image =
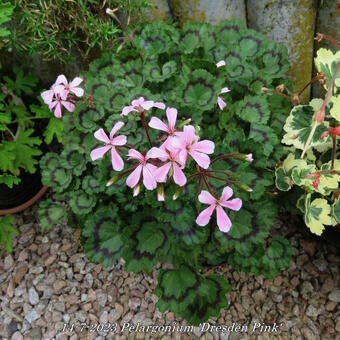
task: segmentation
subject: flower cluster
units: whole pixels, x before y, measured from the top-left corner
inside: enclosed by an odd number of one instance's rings
[[[84,90],[78,86],[83,82],[83,79],[79,77],[74,78],[69,84],[64,75],[59,75],[56,80],[56,81],[52,86],[50,90],[45,91],[40,94],[45,104],[49,106],[51,112],[53,108],[55,117],[60,118],[62,117],[62,107],[66,108],[69,112],[73,112],[75,108],[75,98],[78,97],[82,97],[84,93]],[[71,94],[73,94],[77,97],[75,97]]]
[[[126,185],[133,189],[134,196],[138,195],[142,184],[148,190],[158,189],[158,200],[164,201],[164,193],[163,184],[172,178],[175,184],[182,188],[188,181],[184,171],[189,161],[189,156],[195,161],[200,174],[209,168],[211,163],[209,155],[214,152],[215,144],[209,140],[200,140],[193,125],[185,125],[181,129],[176,124],[178,112],[176,108],[166,107],[164,103],[149,101],[142,97],[132,101],[131,105],[123,108],[121,116],[126,116],[131,113],[137,114],[141,119],[149,141],[150,149],[142,153],[134,149],[127,144],[127,137],[116,133],[124,126],[124,122],[119,121],[113,127],[108,137],[102,128],[94,132],[94,137],[106,145],[92,150],[90,157],[94,161],[102,157],[111,149],[111,159],[113,170],[122,171],[124,167],[124,162],[121,156],[124,156],[122,148],[127,148],[128,160],[136,160],[132,167],[120,174],[119,179],[127,174]],[[230,230],[231,222],[222,207],[238,211],[242,205],[241,199],[228,200],[233,194],[232,189],[228,186],[224,188],[221,198],[217,199],[209,186],[207,191],[202,191],[198,198],[201,203],[210,204],[210,207],[201,212],[196,221],[201,226],[207,225],[215,207],[217,212],[217,225],[221,231],[226,232]],[[145,112],[150,110],[154,107],[166,111],[167,123],[158,118],[153,116],[147,125],[145,118]],[[164,132],[164,136],[160,139],[164,141],[159,147],[153,146],[149,136],[148,127]],[[252,161],[251,154],[245,155],[246,161]],[[113,179],[107,185],[114,184]]]

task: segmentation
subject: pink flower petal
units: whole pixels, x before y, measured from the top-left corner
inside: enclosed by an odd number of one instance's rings
[[[226,107],[226,103],[224,101],[221,97],[218,97],[218,104],[221,110],[225,109],[223,108]]]
[[[121,146],[126,144],[127,142],[127,137],[123,135],[119,135],[119,136],[113,138],[111,142],[112,145]]]
[[[177,116],[177,109],[175,108],[167,108],[166,113],[169,124],[169,127],[172,132],[173,132],[175,127]]]
[[[240,198],[236,198],[228,201],[220,202],[220,204],[224,207],[226,207],[232,210],[239,211],[242,206],[242,200]]]
[[[134,106],[127,106],[123,108],[121,115],[125,116],[129,114],[129,113],[133,111],[137,111]]]
[[[142,165],[138,165],[134,171],[128,176],[126,180],[126,184],[131,188],[135,187],[139,181],[141,174],[143,166]]]
[[[121,171],[124,167],[124,163],[122,159],[115,148],[116,147],[112,147],[111,152],[111,156],[112,166],[115,171]]]
[[[167,132],[169,131],[168,126],[158,118],[156,117],[152,117],[148,125],[152,128],[154,129],[161,130]]]
[[[194,151],[189,151],[189,153],[193,159],[197,162],[198,165],[204,169],[206,169],[209,167],[210,163],[210,157],[205,154],[200,152]]]
[[[229,198],[233,196],[233,189],[231,187],[227,186],[225,187],[224,188],[222,194],[220,198],[219,202],[223,202],[228,200]]]
[[[141,97],[137,99],[132,101],[131,103],[133,107],[140,106],[143,102],[144,104],[145,99],[142,97]]]
[[[55,85],[64,84],[64,85],[68,85],[68,82],[65,76],[64,75],[60,75],[57,77],[57,81],[56,79]]]
[[[159,158],[163,160],[163,159],[165,160],[169,158],[169,154],[168,156],[167,152],[160,148],[153,147],[147,152],[148,158]]]
[[[226,65],[225,61],[223,60],[222,60],[217,63],[216,64],[217,67],[221,67]]]
[[[206,154],[212,154],[214,151],[215,146],[214,142],[208,140],[204,140],[199,142],[198,142],[193,145],[192,144],[191,150],[196,151],[202,152]]]
[[[51,110],[60,102],[56,101],[51,102],[49,105],[48,104],[50,110]]]
[[[90,156],[91,160],[94,161],[98,159],[98,158],[102,158],[107,151],[112,147],[110,146],[106,146],[98,148],[97,148],[91,151]]]
[[[168,173],[171,167],[171,162],[169,162],[164,165],[158,168],[158,169],[155,173],[154,177],[157,182],[166,182],[167,176]]]
[[[69,87],[72,88],[77,87],[79,85],[83,82],[83,78],[79,77],[76,77],[70,82]]]
[[[145,157],[138,151],[134,149],[129,149],[128,153],[129,159],[136,159],[140,161],[144,161]]]
[[[201,203],[208,204],[215,204],[216,200],[208,191],[204,190],[203,189],[198,197],[198,198]]]
[[[82,88],[78,87],[73,87],[75,88],[71,88],[71,92],[73,92],[76,96],[81,97],[84,95],[84,90]]]
[[[142,108],[146,110],[152,109],[151,108],[154,106],[154,102],[152,101],[144,101],[141,105]]]
[[[75,108],[75,105],[73,103],[65,101],[62,100],[61,103],[69,112],[73,112]]]
[[[50,104],[52,101],[55,93],[54,90],[48,90],[43,92],[42,91],[41,96],[45,104]]]
[[[186,177],[183,172],[176,163],[173,163],[173,178],[175,183],[180,186],[184,186],[185,185],[187,181]]]
[[[54,113],[55,117],[60,118],[62,117],[61,103],[59,102],[58,102],[55,109]]]
[[[224,88],[222,88],[220,92],[220,94],[226,93],[231,91],[230,90],[230,89],[226,87]]]
[[[153,175],[148,167],[144,166],[143,167],[143,183],[146,188],[146,189],[151,190],[155,189],[157,187],[157,183]]]
[[[117,131],[121,129],[125,124],[126,123],[121,122],[117,122],[113,127],[110,133],[110,136],[109,137],[111,141],[114,135],[115,135]]]
[[[217,206],[216,208],[217,218],[217,224],[221,232],[228,232],[230,229],[232,225],[232,224],[229,218],[226,213],[221,206]]]
[[[164,110],[165,108],[165,104],[160,102],[156,102],[152,105],[157,108],[162,109]]]
[[[99,140],[107,144],[111,143],[110,142],[110,141],[106,134],[102,128],[101,128],[94,133],[94,137],[98,140]]]
[[[208,224],[210,220],[212,214],[215,209],[215,207],[214,205],[210,205],[210,206],[201,212],[196,219],[196,223],[201,226],[204,226]]]

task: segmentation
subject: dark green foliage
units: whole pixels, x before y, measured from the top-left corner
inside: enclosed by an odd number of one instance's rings
[[[129,271],[150,273],[157,263],[170,262],[174,268],[160,271],[155,293],[159,296],[158,308],[162,311],[170,310],[187,319],[190,324],[197,324],[217,314],[229,304],[225,295],[231,287],[219,276],[198,274],[203,265],[216,265],[227,261],[240,269],[271,277],[287,264],[290,252],[278,248],[281,243],[289,250],[288,244],[275,241],[265,250],[266,241],[277,209],[277,204],[266,197],[274,182],[274,167],[282,152],[279,142],[283,134],[281,120],[288,113],[289,103],[273,99],[273,95],[261,93],[261,86],[278,86],[287,66],[286,49],[266,41],[262,35],[247,29],[240,21],[225,21],[216,27],[206,24],[187,23],[181,30],[163,23],[145,24],[121,53],[114,56],[105,55],[90,65],[89,71],[82,74],[85,80],[85,96],[93,96],[91,106],[86,101],[75,110],[73,126],[69,114],[64,115],[65,129],[63,135],[64,151],[59,155],[46,155],[41,162],[44,182],[68,195],[70,208],[77,218],[84,219],[82,236],[85,251],[90,259],[108,266],[122,256]],[[226,171],[230,173],[229,183],[213,177],[209,183],[218,196],[227,184],[234,190],[234,197],[242,198],[243,206],[240,211],[226,211],[233,225],[229,233],[223,233],[217,228],[216,211],[206,227],[198,226],[195,221],[199,213],[208,206],[197,202],[197,184],[194,176],[181,191],[170,181],[164,185],[165,202],[157,202],[156,191],[149,191],[142,187],[138,197],[133,197],[133,192],[126,184],[126,176],[118,177],[122,172],[113,171],[108,153],[102,159],[91,163],[89,156],[90,150],[103,145],[92,136],[95,130],[102,128],[109,133],[116,122],[122,121],[126,124],[118,133],[127,136],[129,145],[141,152],[146,152],[150,148],[139,117],[133,113],[121,117],[122,108],[141,96],[148,100],[165,103],[167,107],[175,107],[178,111],[177,125],[190,118],[193,125],[200,125],[200,138],[215,141],[215,151],[211,159],[228,154],[234,155],[212,163],[209,170]],[[164,111],[155,108],[145,112],[146,123],[154,116],[166,121]],[[164,135],[159,130],[149,129],[151,139],[158,147]],[[136,160],[127,160],[124,156],[124,172],[136,164]],[[185,169],[187,177],[196,171],[193,160]],[[222,112],[217,104],[219,94],[228,105]],[[226,59],[227,67],[216,68],[216,62]],[[54,175],[58,169],[65,175],[64,182]],[[252,163],[245,160],[246,154],[252,154],[254,159]],[[273,257],[281,257],[276,266],[270,261]],[[228,87],[230,92],[220,95],[222,87]],[[115,184],[106,186],[111,179]],[[171,200],[175,193],[178,199]]]

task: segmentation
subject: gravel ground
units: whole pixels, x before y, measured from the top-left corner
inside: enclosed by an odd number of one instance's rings
[[[206,273],[219,272],[231,283],[233,289],[229,297],[231,303],[230,308],[221,311],[219,318],[210,319],[206,327],[216,325],[234,325],[234,330],[230,329],[230,333],[221,330],[203,331],[199,328],[195,328],[186,333],[146,332],[120,331],[125,323],[147,325],[160,325],[185,326],[186,322],[170,312],[161,314],[155,306],[157,299],[153,293],[158,267],[154,272],[153,278],[124,272],[122,262],[117,262],[112,268],[104,269],[98,264],[89,263],[82,251],[79,240],[80,232],[65,225],[61,225],[48,232],[41,231],[35,217],[36,205],[22,213],[15,215],[16,224],[20,231],[20,236],[14,238],[14,251],[11,255],[0,250],[0,338],[13,340],[28,339],[38,340],[43,339],[71,340],[82,339],[202,339],[211,340],[215,339],[232,340],[240,339],[319,340],[340,340],[340,279],[339,275],[340,259],[339,250],[320,241],[306,238],[289,222],[276,221],[276,233],[288,234],[295,251],[290,267],[273,280],[235,271],[228,265],[207,269]],[[117,326],[117,330],[106,333],[77,328],[70,330],[71,324],[80,325],[81,322],[90,325],[110,323]],[[252,333],[255,323],[260,324],[259,331]],[[62,332],[66,325],[69,331]]]

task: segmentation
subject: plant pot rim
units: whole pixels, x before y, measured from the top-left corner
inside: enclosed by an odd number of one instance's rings
[[[45,193],[49,187],[47,186],[42,186],[42,187],[34,196],[24,203],[18,206],[12,208],[4,209],[0,210],[0,216],[3,215],[11,214],[16,213],[22,211],[26,209],[38,201]]]

